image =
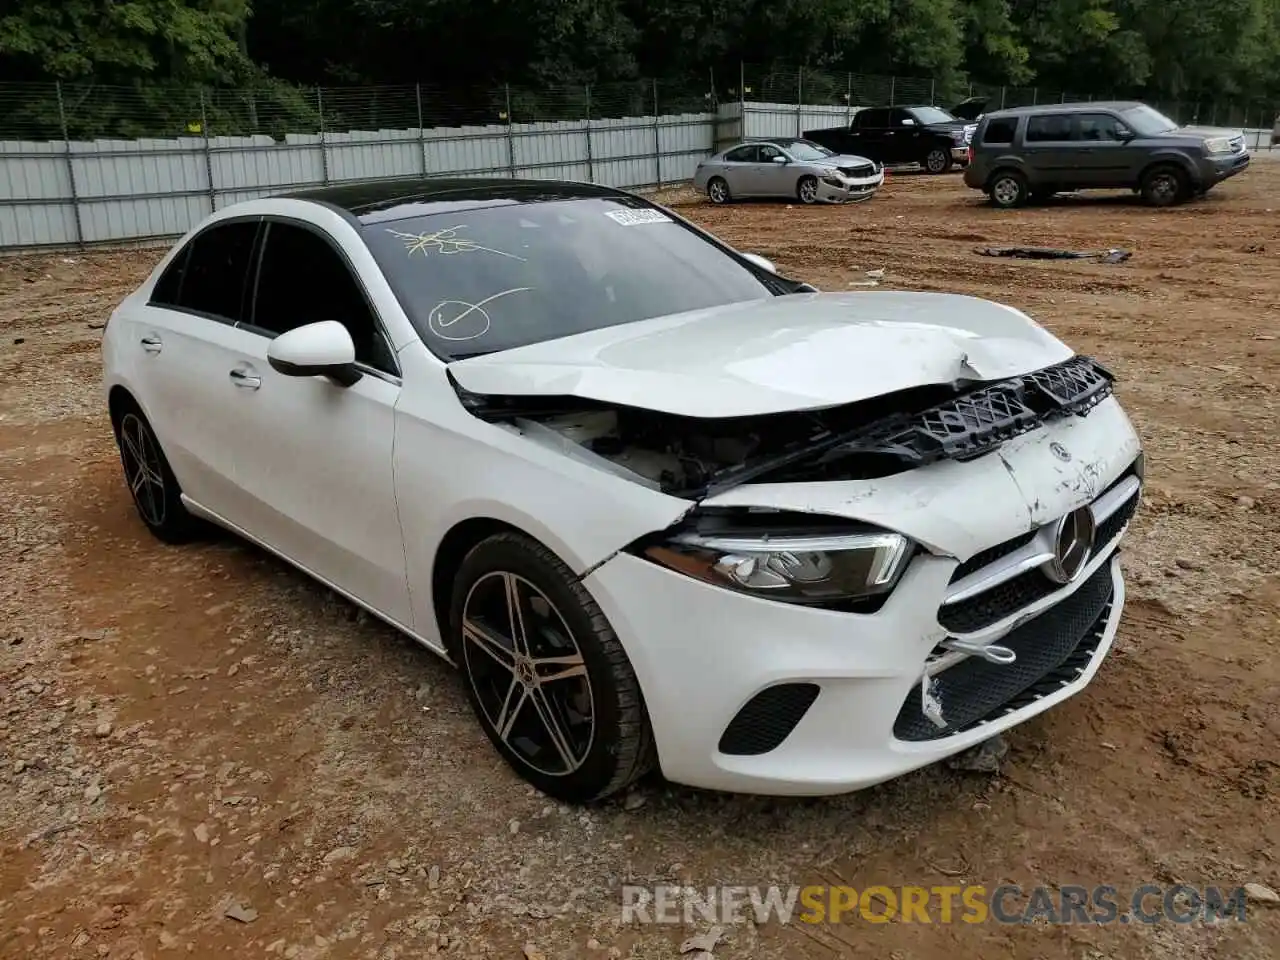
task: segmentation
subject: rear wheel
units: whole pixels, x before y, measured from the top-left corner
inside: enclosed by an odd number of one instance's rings
[[[805,176],[798,181],[797,188],[797,196],[802,203],[809,204],[813,204],[817,202],[818,198],[818,182],[816,177],[810,176]]]
[[[489,740],[518,774],[547,794],[567,802],[588,803],[619,792],[654,766],[656,757],[648,717],[637,680],[624,650],[602,611],[572,571],[547,548],[522,534],[511,532],[490,537],[474,547],[461,564],[453,590],[450,617],[450,647],[466,679],[468,699]]]
[[[727,181],[720,177],[713,177],[709,182],[707,188],[707,194],[709,199],[716,204],[725,204],[731,201],[731,196]]]
[[[1191,192],[1188,178],[1184,171],[1173,165],[1162,165],[1153,168],[1144,174],[1141,186],[1142,197],[1147,204],[1159,207],[1170,206],[1186,200]]]
[[[952,168],[953,162],[950,150],[939,148],[934,148],[927,153],[921,165],[931,174],[942,174],[947,172]]]
[[[993,176],[989,185],[989,194],[993,205],[1002,209],[1009,209],[1023,205],[1028,197],[1028,187],[1025,177],[1015,171],[1000,171]]]
[[[201,523],[187,511],[181,500],[182,491],[175,476],[147,419],[135,405],[131,404],[115,417],[114,427],[125,479],[138,514],[154,536],[167,543],[183,543],[195,538],[201,531]]]

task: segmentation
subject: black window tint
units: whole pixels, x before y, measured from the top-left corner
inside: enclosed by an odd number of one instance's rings
[[[1001,118],[988,121],[982,136],[982,143],[1001,144],[1012,144],[1016,130],[1017,122],[1016,118]]]
[[[193,239],[177,295],[177,302],[182,308],[215,316],[234,322],[241,320],[246,282],[250,268],[258,226],[257,221],[237,221],[212,227]]]
[[[759,158],[761,162],[771,162],[774,157],[782,156],[782,152],[775,146],[771,145],[762,145],[759,149]]]
[[[906,125],[906,121],[910,121],[915,124],[916,120],[911,113],[904,109],[900,108],[896,108],[890,112],[889,121],[889,126],[894,127],[901,127]]]
[[[731,151],[726,156],[726,160],[734,162],[755,162],[757,155],[757,147],[752,145],[737,148]]]
[[[1120,122],[1112,115],[1081,115],[1078,119],[1078,138],[1087,141],[1114,141],[1122,139],[1119,134]]]
[[[394,372],[394,362],[371,309],[358,283],[344,259],[327,240],[311,230],[277,222],[268,225],[257,283],[251,324],[256,328],[277,335],[307,324],[331,320],[341,322],[352,335],[357,361],[387,372]]]
[[[889,111],[884,109],[867,109],[858,112],[855,117],[857,126],[861,128],[874,129],[884,128],[888,126]]]
[[[191,245],[185,247],[171,260],[154,287],[150,299],[151,303],[162,306],[178,306],[180,290]]]
[[[1072,135],[1072,127],[1070,115],[1047,115],[1030,117],[1027,123],[1026,142],[1065,141],[1071,140]]]
[[[736,257],[643,201],[625,196],[532,202],[425,215],[365,225],[362,234],[421,338],[434,353],[449,359],[518,347],[650,318],[772,297],[772,287]],[[661,349],[660,333],[652,348]]]

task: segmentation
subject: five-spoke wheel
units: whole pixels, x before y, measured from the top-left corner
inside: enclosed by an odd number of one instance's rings
[[[181,500],[181,489],[151,426],[140,410],[131,402],[121,410],[114,412],[113,420],[124,476],[139,516],[154,535],[165,542],[176,543],[187,542],[200,532],[200,524],[186,509]]]

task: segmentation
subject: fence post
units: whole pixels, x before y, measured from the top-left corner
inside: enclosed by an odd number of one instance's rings
[[[426,146],[420,82],[415,84],[415,92],[417,119],[420,168],[421,174],[424,178],[427,174]]]
[[[591,113],[592,107],[590,86],[588,83],[585,87],[586,107],[585,132],[587,176],[588,181],[594,182],[591,128]]]
[[[329,167],[326,142],[326,133],[323,109],[323,104],[321,88],[317,86],[316,90],[318,111],[320,124],[320,141],[323,184],[328,185],[330,181],[329,176]]]
[[[896,77],[891,76],[891,81],[889,99],[889,104],[891,107],[895,105],[894,102],[896,81]]]
[[[76,182],[75,169],[61,84],[59,80],[56,84],[56,90],[61,130],[64,142],[66,166],[69,178],[69,185],[73,210],[77,246],[84,248],[84,232]]]
[[[1002,85],[1001,90],[1000,109],[1004,109],[1006,100],[1006,95],[1007,87]]]
[[[1033,93],[1032,106],[1037,105],[1038,99],[1038,88],[1033,88]]]
[[[801,66],[798,73],[797,90],[796,125],[796,136],[800,138],[803,134],[802,126],[803,84],[803,67]]]
[[[655,77],[652,82],[653,90],[653,109],[654,123],[653,127],[655,158],[656,183],[659,188],[663,186],[660,119],[658,95],[658,82]]]
[[[930,105],[936,105],[936,80],[931,78],[930,93]]]
[[[850,70],[847,75],[846,110],[846,126],[851,126],[852,120],[852,74]]]
[[[514,136],[512,128],[513,119],[512,115],[511,100],[509,84],[504,84],[506,116],[506,132],[508,151],[508,164],[510,177],[514,179],[516,174],[514,142]]]
[[[210,206],[210,213],[216,212],[216,192],[214,180],[210,139],[209,134],[205,96],[203,87],[199,89],[201,129],[204,140],[204,155]]]

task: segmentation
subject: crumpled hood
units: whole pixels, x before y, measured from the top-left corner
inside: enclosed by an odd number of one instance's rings
[[[875,165],[873,161],[867,158],[856,155],[840,154],[833,156],[824,158],[819,161],[811,161],[812,165],[818,165],[832,167],[849,167],[865,165]]]
[[[798,293],[629,323],[450,363],[448,369],[461,388],[477,394],[517,396],[571,396],[695,418],[737,417],[833,407],[921,385],[1012,378],[1070,358],[1074,352],[1014,308],[976,298],[947,294],[904,292]]]

